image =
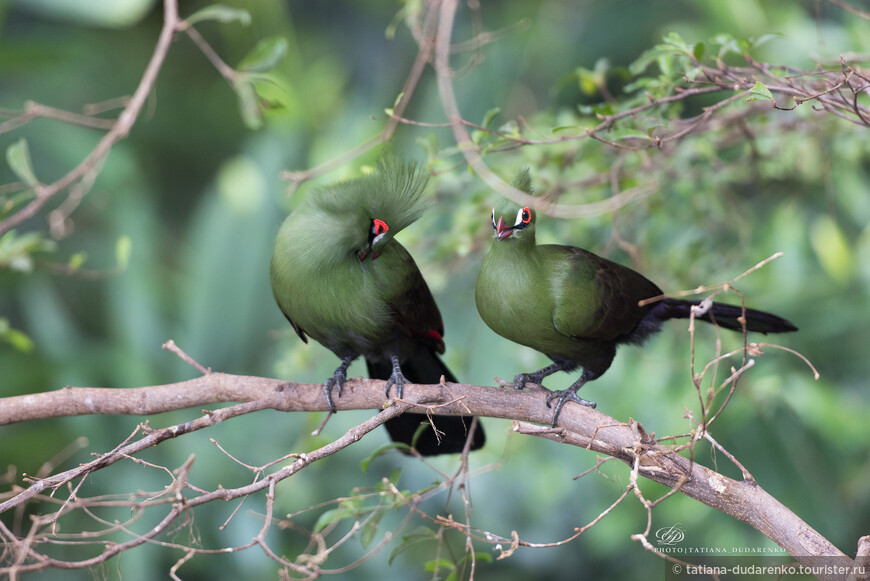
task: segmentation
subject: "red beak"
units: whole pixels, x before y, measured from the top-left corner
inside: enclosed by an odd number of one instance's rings
[[[504,224],[503,217],[499,217],[496,228],[498,240],[503,240],[508,237],[513,233],[512,227],[509,227]]]

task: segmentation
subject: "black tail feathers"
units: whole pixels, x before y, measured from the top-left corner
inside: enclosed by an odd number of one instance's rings
[[[413,447],[422,455],[429,456],[462,452],[465,444],[472,418],[465,416],[432,416],[432,421],[438,431],[437,436],[425,414],[405,413],[386,422],[385,426],[392,440],[410,445],[421,424],[426,424]],[[415,355],[402,363],[402,373],[410,382],[424,384],[438,384],[443,374],[446,381],[457,383],[456,379],[437,354],[421,347]],[[366,360],[369,378],[387,380],[392,373],[392,365],[388,362],[374,362]],[[469,450],[477,450],[485,445],[485,437],[483,427],[478,422]]]
[[[718,326],[742,332],[743,328],[740,318],[745,317],[746,331],[765,333],[777,333],[797,331],[797,327],[787,320],[767,312],[747,308],[744,310],[741,306],[714,302],[704,314],[696,314],[695,318],[704,321],[717,324]],[[674,318],[689,318],[693,306],[701,305],[701,301],[695,301],[667,298],[662,301],[655,307],[657,318],[664,320]]]

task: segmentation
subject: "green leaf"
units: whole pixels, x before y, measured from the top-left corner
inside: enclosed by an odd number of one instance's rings
[[[388,559],[388,565],[391,565],[393,561],[397,556],[416,545],[425,542],[436,541],[438,537],[434,530],[422,525],[409,534],[402,537],[402,543],[397,546],[391,553]]]
[[[14,229],[0,237],[0,268],[6,267],[23,272],[30,272],[33,268],[32,253],[53,251],[57,245],[53,241],[45,239],[40,232],[30,232],[19,236]]]
[[[274,68],[277,64],[285,55],[288,49],[288,41],[283,37],[274,36],[265,38],[259,41],[257,45],[243,58],[239,65],[238,70],[245,72],[266,72]]]
[[[358,518],[363,510],[358,500],[354,499],[344,499],[337,508],[328,510],[322,513],[315,524],[314,528],[314,532],[320,532],[329,525],[335,522],[348,518]]]
[[[451,561],[445,558],[439,558],[425,562],[424,566],[424,570],[428,572],[435,572],[441,570],[442,568],[446,569],[451,572],[455,570],[455,564]]]
[[[822,267],[831,278],[841,284],[845,285],[852,279],[855,273],[855,263],[850,244],[835,221],[830,216],[822,216],[813,223],[810,233],[811,245]]]
[[[481,127],[488,128],[489,125],[493,120],[500,112],[500,108],[496,107],[488,110],[485,114],[481,123]]]
[[[259,106],[259,99],[253,84],[246,75],[240,75],[233,83],[233,88],[236,93],[238,99],[241,117],[245,125],[250,129],[256,130],[262,128],[263,124],[263,120]]]
[[[361,461],[361,468],[363,472],[367,471],[372,461],[391,450],[397,449],[401,451],[404,450],[409,450],[410,448],[407,444],[394,442],[380,447],[374,450],[368,457]]]
[[[757,39],[751,39],[750,42],[752,49],[757,48],[765,44],[771,40],[783,38],[786,36],[781,33],[767,33],[769,34],[764,34]]]
[[[115,250],[116,264],[119,269],[124,270],[128,266],[132,248],[132,241],[129,235],[121,235],[116,242]]]
[[[6,153],[7,162],[17,177],[29,187],[34,187],[39,184],[32,166],[29,148],[26,140],[22,138],[7,148]]]
[[[671,31],[665,35],[664,40],[666,45],[668,45],[680,52],[687,55],[692,54],[693,50],[683,38],[681,35],[674,31]]]
[[[705,53],[705,43],[699,42],[694,45],[692,52],[693,55],[698,62],[701,62]]]
[[[755,85],[749,91],[750,96],[747,99],[747,101],[764,100],[768,100],[774,103],[776,102],[771,92],[767,89],[765,85],[759,81],[756,81]]]
[[[34,348],[34,344],[28,335],[16,329],[13,329],[6,318],[0,318],[0,338],[19,351],[26,353],[31,352]]]
[[[379,511],[371,517],[362,527],[360,531],[360,541],[363,547],[364,548],[368,547],[374,539],[377,533],[380,521],[384,514],[384,511]]]
[[[70,258],[68,262],[68,266],[70,270],[75,271],[79,269],[86,262],[87,258],[87,253],[83,252],[78,252],[73,254]]]
[[[342,512],[343,509],[337,508],[328,510],[322,513],[314,525],[313,532],[317,533],[333,522],[341,519],[347,517],[346,511]]]
[[[212,20],[224,23],[239,22],[243,25],[247,26],[251,24],[251,16],[248,11],[219,4],[214,4],[201,9],[195,12],[184,20],[188,25],[192,25],[198,22]]]

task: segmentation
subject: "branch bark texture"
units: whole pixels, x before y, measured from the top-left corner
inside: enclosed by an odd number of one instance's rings
[[[622,422],[595,410],[581,406],[567,406],[560,415],[560,426],[556,429],[525,426],[521,431],[617,458],[638,469],[640,475],[670,487],[717,510],[747,523],[778,544],[799,561],[821,556],[847,556],[751,479],[734,480],[687,458],[658,443],[635,421]],[[168,438],[199,428],[194,424],[212,425],[236,415],[266,409],[288,412],[322,412],[328,409],[321,385],[289,382],[266,378],[210,373],[188,381],[151,387],[115,388],[66,387],[56,391],[0,399],[0,425],[51,417],[96,414],[151,415],[169,411],[218,403],[241,402],[174,429]],[[440,415],[471,415],[506,419],[543,425],[549,424],[552,410],[546,407],[542,389],[525,390],[449,383],[437,385],[406,385],[405,397],[399,404],[409,410],[434,412]],[[352,379],[345,384],[341,397],[334,398],[337,410],[381,409],[389,403],[384,396],[384,382],[379,380]]]

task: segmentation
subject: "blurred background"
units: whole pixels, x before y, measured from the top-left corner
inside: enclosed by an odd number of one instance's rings
[[[280,172],[306,169],[331,160],[381,131],[418,50],[404,21],[420,7],[413,1],[328,2],[224,1],[251,14],[250,23],[204,21],[196,27],[226,63],[237,66],[264,38],[284,38],[286,52],[257,88],[264,110],[259,123],[241,113],[237,95],[186,35],[176,38],[150,100],[129,137],[113,149],[91,190],[60,228],[48,228],[49,208],[17,229],[14,239],[31,245],[25,253],[0,244],[0,384],[3,396],[55,390],[64,386],[135,387],[184,381],[197,372],[160,346],[171,338],[197,361],[217,371],[322,383],[339,362],[326,348],[299,342],[272,300],[267,269],[277,228],[289,211],[319,185],[360,174],[379,157],[377,148],[289,194]],[[797,350],[820,370],[819,381],[798,357],[769,348],[745,377],[712,433],[755,477],[761,486],[850,556],[859,536],[870,533],[869,397],[870,145],[866,129],[803,105],[790,112],[740,101],[723,113],[736,120],[658,149],[622,152],[591,139],[489,152],[485,161],[505,180],[527,165],[541,190],[560,192],[565,203],[595,202],[610,197],[610,171],[618,167],[620,190],[656,180],[656,192],[615,212],[573,220],[539,219],[539,241],[578,245],[642,271],[668,292],[727,281],[778,251],[785,255],[739,282],[748,304],[791,319],[801,332],[764,339]],[[867,55],[870,23],[824,1],[529,2],[517,0],[459,8],[453,42],[471,39],[479,30],[503,32],[495,43],[454,55],[455,85],[463,118],[511,133],[527,122],[533,138],[551,138],[555,127],[594,127],[596,104],[636,93],[629,65],[672,32],[711,51],[733,39],[764,39],[754,58],[805,70]],[[0,2],[0,123],[31,101],[74,112],[133,93],[152,52],[162,23],[162,5],[151,0],[103,1],[20,0]],[[400,125],[389,148],[402,156],[431,164],[437,203],[399,237],[418,262],[445,316],[447,363],[464,383],[486,384],[546,365],[544,356],[495,336],[479,319],[472,300],[476,273],[489,242],[492,193],[466,168],[447,129]],[[572,478],[597,465],[595,455],[552,442],[513,435],[508,421],[484,419],[489,444],[471,456],[472,526],[536,543],[558,542],[605,510],[628,485],[628,468],[612,462],[578,480]],[[371,414],[341,412],[318,437],[309,436],[323,416],[266,411],[162,444],[142,457],[173,470],[195,453],[191,482],[203,488],[242,486],[253,476],[216,449],[209,437],[251,466],[325,444]],[[676,321],[643,348],[622,347],[611,370],[582,393],[619,421],[634,418],[659,436],[689,432],[685,409],[700,417],[690,369],[690,344],[685,322]],[[482,542],[476,579],[648,578],[666,565],[629,537],[646,529],[646,510],[631,496],[579,539],[557,548],[520,548],[507,560]],[[0,427],[0,466],[6,491],[23,476],[62,471],[116,446],[145,418],[92,416],[39,421]],[[429,466],[391,451],[361,469],[361,462],[389,440],[381,430],[278,486],[276,517],[372,487],[401,467],[400,489],[419,490],[458,468],[457,458],[438,458]],[[438,574],[462,576],[463,536],[449,532],[447,549],[438,554],[431,524],[413,516],[398,534],[427,539],[390,558],[399,539],[339,578],[431,578],[436,555],[445,560]],[[39,118],[0,135],[0,149],[26,137],[35,172],[44,184],[58,179],[82,160],[103,133]],[[677,494],[655,508],[650,532],[679,523],[688,547],[774,547],[753,528]],[[237,505],[205,506],[169,540],[213,548],[245,543],[261,528],[262,496],[250,498],[224,530],[218,529]],[[100,570],[33,574],[32,578],[164,578],[182,551],[152,546],[137,548]],[[277,565],[253,548],[235,555],[196,556],[178,572],[183,579],[276,578]],[[127,494],[168,485],[167,473],[131,462],[90,475],[79,495]],[[427,122],[445,121],[431,68],[425,73],[404,117]],[[273,527],[268,538],[277,554],[297,555],[309,540],[296,530]],[[654,123],[695,114],[731,93],[698,98],[655,113]],[[373,547],[353,538],[321,564],[326,570],[349,566]],[[696,336],[697,370],[715,355],[716,333],[707,327]],[[736,479],[740,473],[722,456],[700,445],[694,457]],[[431,514],[464,514],[462,503],[444,493],[423,505]],[[152,426],[167,426],[198,417],[199,409],[148,417]],[[293,517],[298,527],[314,527],[329,505]],[[76,560],[93,554],[94,548],[59,547],[57,556]],[[384,516],[379,536],[402,521],[403,511]],[[551,390],[568,386],[574,375],[560,374],[546,381]],[[659,498],[668,489],[643,480],[646,498]],[[722,336],[724,352],[742,346],[740,335]],[[0,185],[18,180],[2,163]],[[208,4],[182,2],[182,16]],[[680,73],[643,70],[649,80]],[[738,358],[723,364],[717,381],[722,381]],[[66,533],[83,526],[71,516]],[[366,373],[358,362],[349,375]]]

